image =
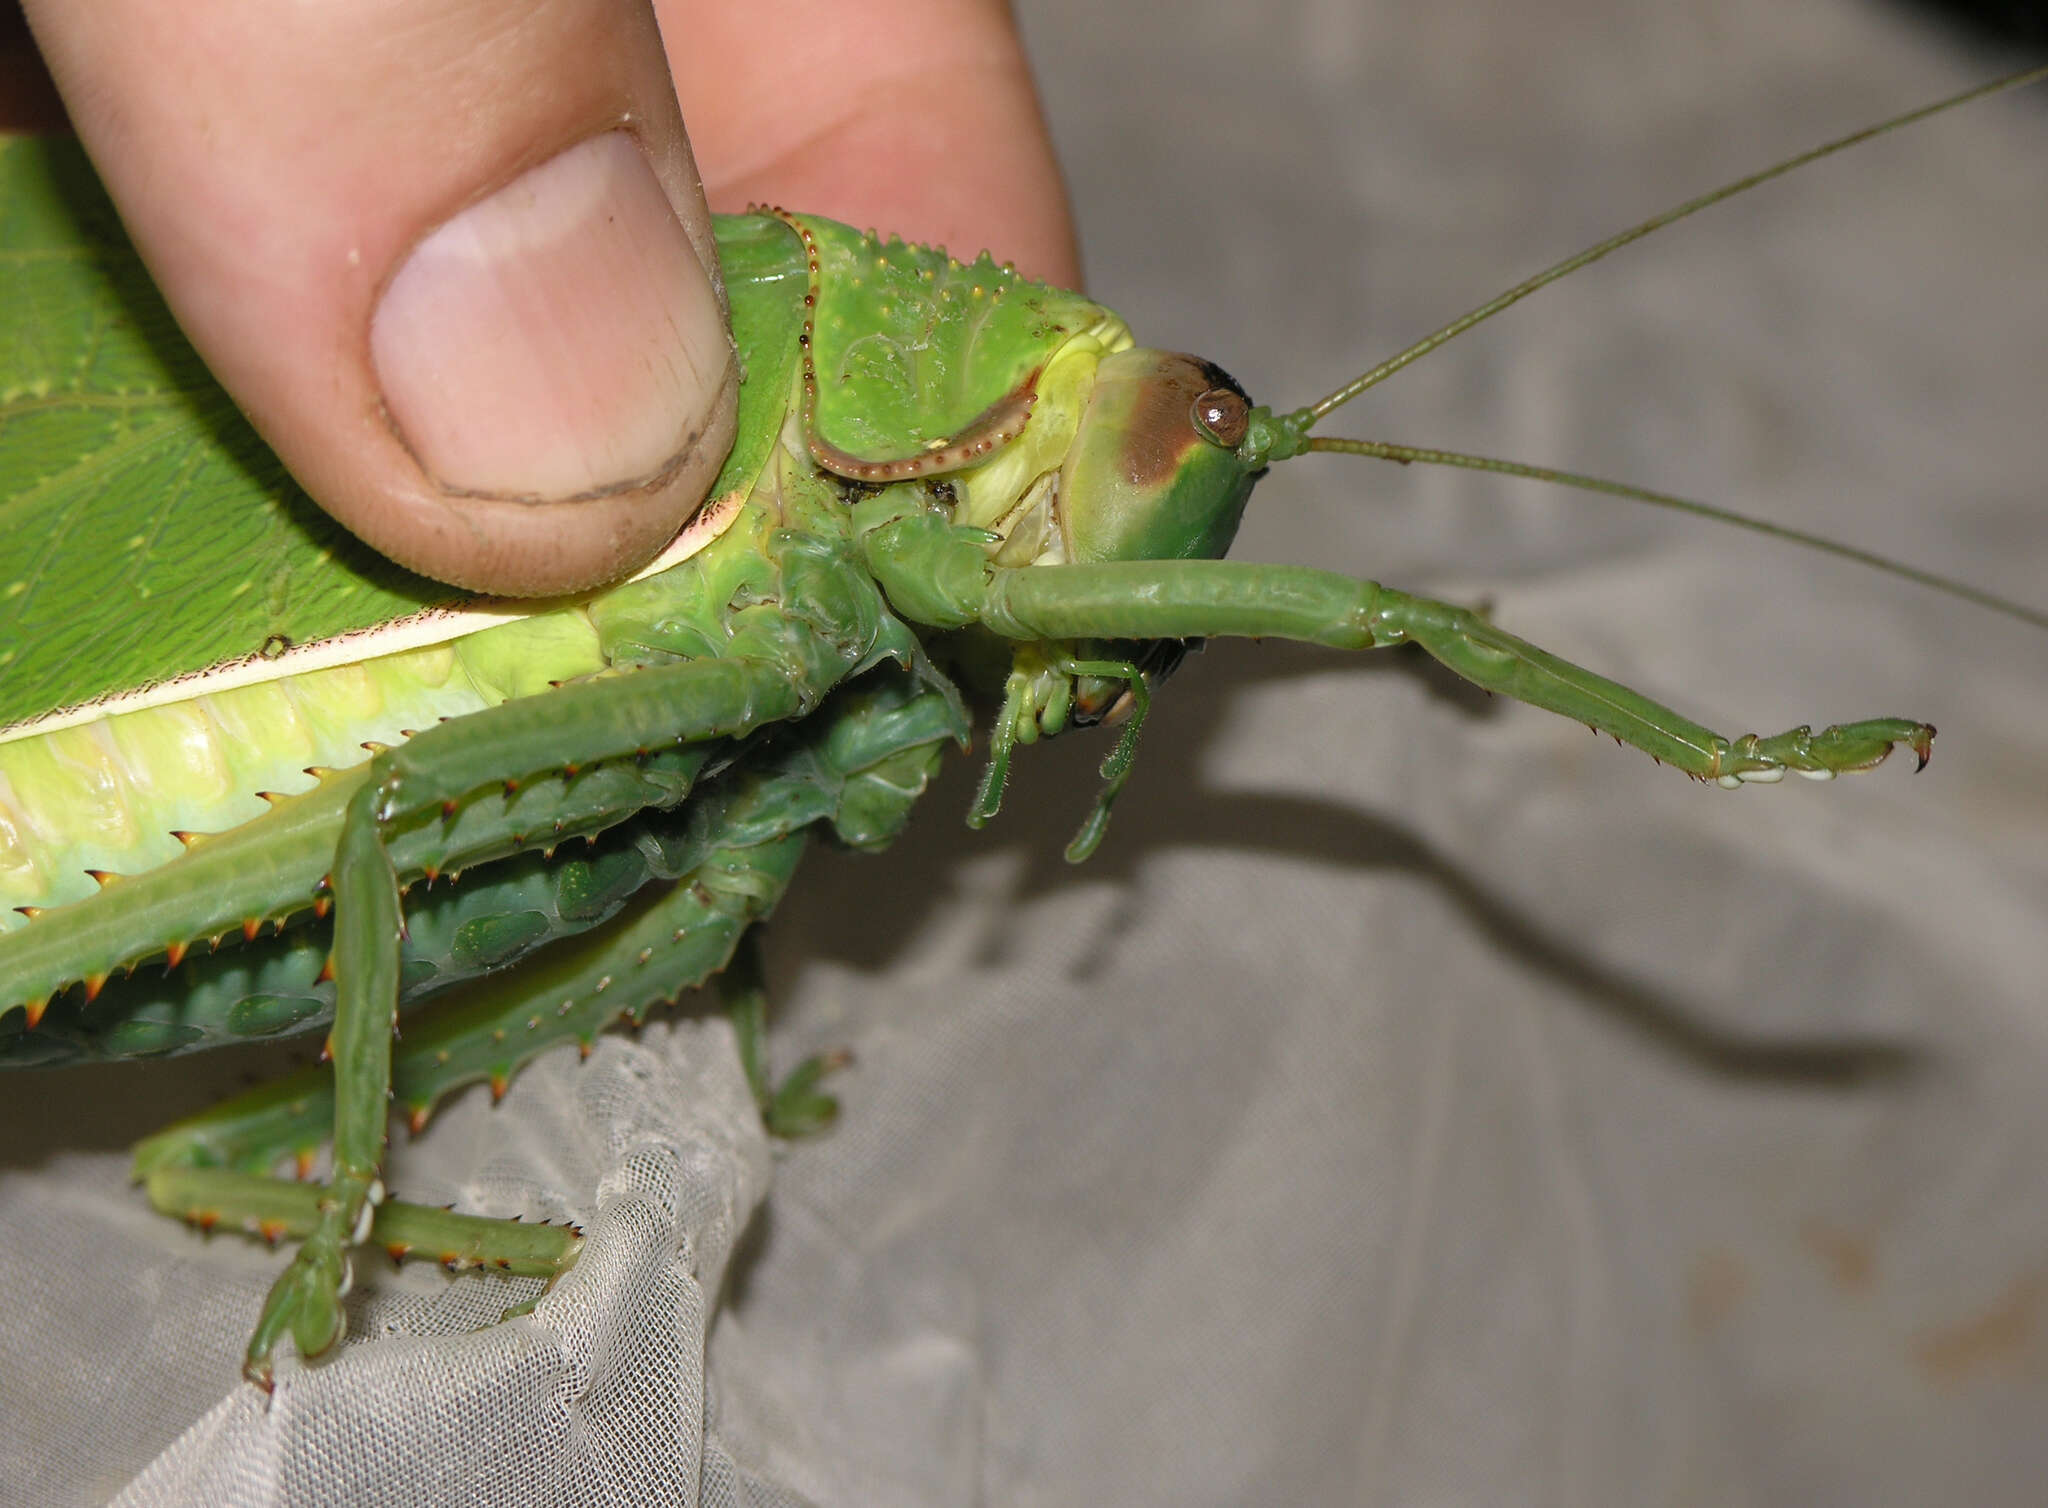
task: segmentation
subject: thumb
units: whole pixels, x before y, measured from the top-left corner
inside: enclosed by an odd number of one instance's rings
[[[736,377],[706,210],[651,10],[619,0],[362,0],[346,5],[278,6],[267,0],[30,1],[31,22],[78,129],[169,303],[200,353],[308,492],[352,531],[412,569],[477,590],[532,595],[572,591],[624,575],[658,550],[701,501],[733,437]]]

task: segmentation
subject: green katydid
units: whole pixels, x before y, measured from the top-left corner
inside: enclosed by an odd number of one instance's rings
[[[139,1154],[160,1205],[308,1238],[266,1310],[247,1367],[261,1381],[283,1332],[311,1355],[336,1339],[348,1246],[365,1238],[516,1270],[550,1270],[574,1253],[567,1236],[497,1229],[379,1202],[390,1032],[397,1000],[518,959],[546,939],[594,929],[530,985],[477,987],[443,1025],[410,1035],[399,1095],[418,1116],[456,1083],[502,1078],[546,1041],[589,1033],[709,975],[781,893],[802,827],[825,821],[858,845],[892,838],[942,747],[966,731],[953,679],[985,680],[989,633],[1019,646],[993,682],[1004,694],[977,820],[993,816],[1011,746],[1134,709],[1076,853],[1092,847],[1127,775],[1150,686],[1175,656],[1131,643],[1250,633],[1358,648],[1415,640],[1473,682],[1561,712],[1720,783],[1868,769],[1901,743],[1925,757],[1932,729],[1901,718],[1733,742],[1497,630],[1481,616],[1324,572],[1221,564],[1252,482],[1268,465],[1316,445],[1309,428],[1350,390],[1289,416],[1258,409],[1207,363],[1133,348],[1119,320],[1088,301],[798,215],[728,219],[719,232],[748,378],[742,437],[708,512],[652,576],[552,611],[444,613],[429,589],[305,529],[294,498],[277,496],[265,578],[224,583],[216,601],[160,563],[149,530],[131,548],[174,607],[126,654],[69,652],[51,604],[82,566],[61,537],[84,501],[43,457],[91,455],[93,479],[166,439],[188,447],[198,425],[227,431],[190,463],[198,485],[252,467],[258,491],[276,487],[181,354],[157,367],[164,332],[111,319],[112,300],[141,296],[105,222],[89,258],[45,237],[76,172],[18,145],[6,161],[23,277],[52,275],[23,300],[40,311],[82,295],[101,312],[71,349],[29,351],[50,329],[31,322],[10,375],[23,537],[55,542],[17,577],[0,760],[12,794],[11,904],[40,913],[0,938],[4,1048],[19,1058],[161,1052],[320,1022],[328,999],[323,935],[291,930],[261,950],[254,933],[336,907],[336,1179],[322,1196],[281,1190],[247,1170],[309,1147],[321,1110],[298,1086],[167,1133]],[[793,1129],[824,1115],[811,1064],[763,1105]],[[1530,282],[1368,376],[1372,381],[1609,245]],[[468,880],[407,902],[415,936],[399,950],[399,885],[461,870]],[[902,354],[935,330],[967,375],[924,370]],[[602,833],[594,858],[555,862],[517,851]],[[251,938],[202,962],[191,944],[237,928]],[[682,879],[659,903],[626,904],[652,877]],[[179,973],[112,981],[112,974],[160,956]],[[88,372],[81,402],[52,384],[64,369]],[[512,886],[545,893],[540,914],[505,899]],[[198,735],[203,748],[183,767],[165,752]],[[427,950],[429,913],[446,924],[442,951]],[[233,661],[220,679],[175,678]],[[1395,460],[1443,457],[1377,446]]]

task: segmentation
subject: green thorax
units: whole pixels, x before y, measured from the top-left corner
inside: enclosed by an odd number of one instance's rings
[[[1043,379],[1056,356],[1077,338],[1129,342],[1120,320],[1081,295],[1026,280],[985,254],[966,264],[939,250],[854,231],[829,220],[774,212],[802,238],[813,306],[806,324],[805,418],[813,456],[823,468],[853,480],[882,482],[973,468],[1023,433],[1040,398]]]

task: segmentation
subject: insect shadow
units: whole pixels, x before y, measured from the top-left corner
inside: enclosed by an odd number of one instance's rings
[[[1340,661],[1311,646],[1268,641],[1241,653],[1209,655],[1176,678],[1162,698],[1139,756],[1139,772],[1117,808],[1111,837],[1081,871],[1088,882],[1112,889],[1103,918],[1067,965],[1077,983],[1101,979],[1143,904],[1138,873],[1148,859],[1173,848],[1265,854],[1363,873],[1396,873],[1432,887],[1483,937],[1522,970],[1702,1073],[1725,1079],[1834,1093],[1896,1085],[1925,1066],[1925,1050],[1906,1040],[1835,1033],[1759,1036],[1711,1019],[1685,996],[1627,976],[1544,923],[1395,817],[1330,798],[1218,789],[1203,772],[1205,750],[1233,700],[1292,677],[1337,675],[1353,683],[1344,693],[1368,697],[1367,677],[1406,676],[1469,717],[1490,720],[1503,705],[1444,672],[1423,654],[1398,653]],[[863,894],[936,894],[959,884],[960,870],[998,845],[1023,855],[1004,895],[1005,910],[1070,889],[1077,870],[1062,857],[1067,835],[1080,816],[1071,792],[1087,787],[1103,748],[1079,738],[1039,750],[998,822],[977,838],[944,819],[915,825],[884,855],[847,857]],[[809,957],[879,974],[910,947],[920,919],[904,909],[847,907],[835,859],[800,877],[776,921],[770,943],[774,980],[785,981]],[[951,760],[925,804],[938,816],[966,808],[973,789],[975,760]],[[1000,968],[1014,939],[999,928],[983,939],[981,964]]]

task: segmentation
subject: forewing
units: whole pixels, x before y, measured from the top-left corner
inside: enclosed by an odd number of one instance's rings
[[[459,595],[454,590],[411,575],[358,542],[307,499],[213,379],[177,329],[77,143],[68,137],[0,138],[0,435],[0,726],[273,648],[361,629]]]

